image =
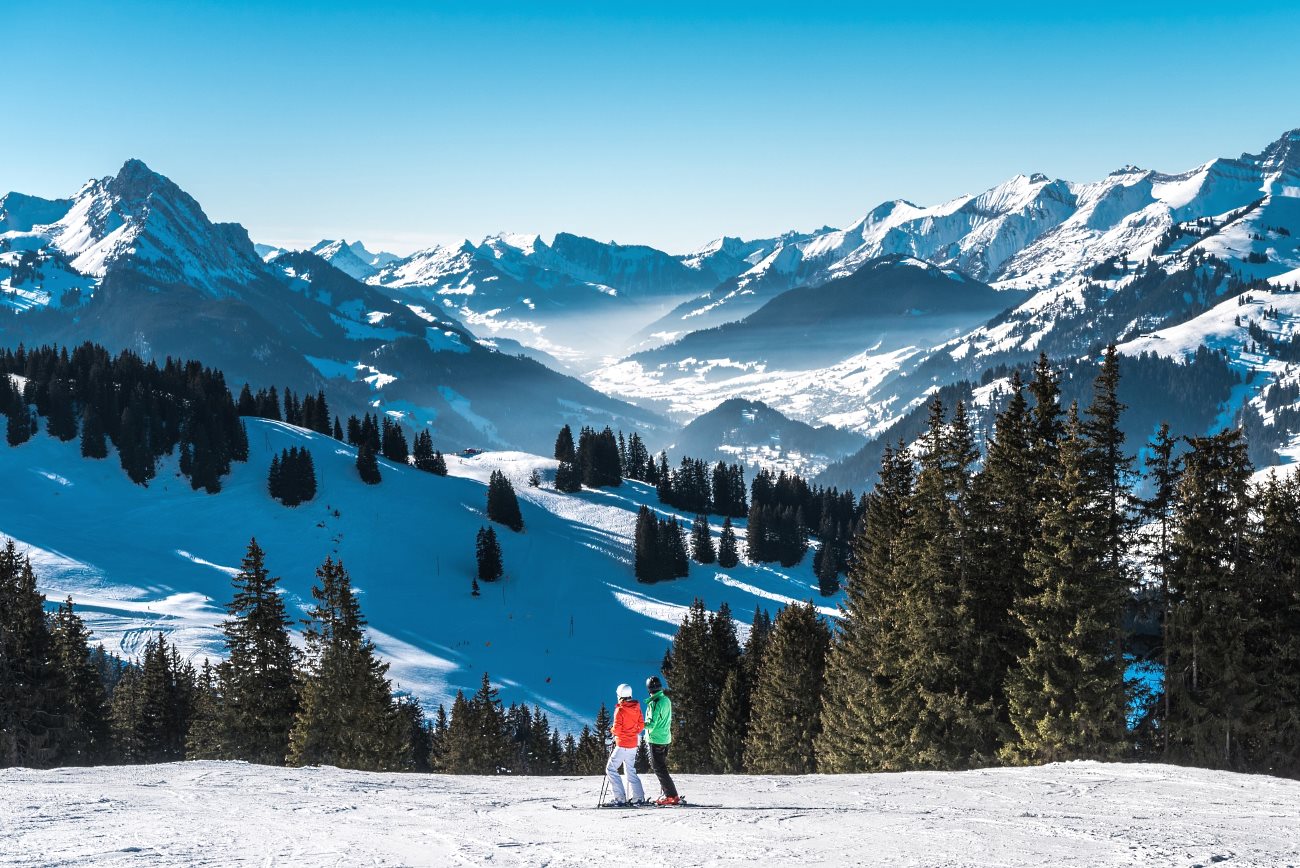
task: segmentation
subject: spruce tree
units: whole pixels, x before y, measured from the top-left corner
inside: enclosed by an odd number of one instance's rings
[[[361,480],[367,484],[378,484],[383,480],[374,448],[367,442],[363,441],[357,448],[356,466]]]
[[[297,710],[293,666],[293,649],[288,629],[290,623],[278,585],[279,579],[271,576],[265,565],[265,553],[252,538],[238,572],[231,578],[235,593],[227,608],[228,618],[222,626],[228,658],[218,666],[221,700],[219,719],[225,758],[270,765],[283,765],[289,746],[289,733]]]
[[[1181,471],[1181,459],[1174,453],[1178,441],[1170,435],[1168,423],[1163,423],[1148,446],[1148,456],[1145,461],[1151,496],[1141,502],[1141,514],[1144,524],[1154,530],[1147,537],[1147,556],[1159,580],[1158,618],[1161,630],[1160,652],[1163,672],[1170,672],[1170,631],[1173,603],[1169,582],[1169,569],[1172,558],[1173,513]],[[1161,755],[1167,759],[1169,754],[1169,728],[1164,724],[1169,718],[1169,691],[1161,690],[1161,700],[1155,707],[1157,731],[1159,735]]]
[[[691,555],[696,562],[702,564],[714,564],[717,560],[717,555],[711,538],[708,517],[702,514],[696,516],[693,524],[691,538]]]
[[[186,757],[191,760],[212,760],[228,758],[232,753],[226,740],[221,716],[222,702],[219,679],[215,668],[206,659],[197,676],[192,719],[186,735]]]
[[[1252,544],[1254,578],[1252,584],[1258,597],[1259,627],[1247,635],[1247,650],[1252,668],[1257,669],[1261,691],[1255,713],[1258,723],[1248,749],[1252,769],[1293,777],[1300,775],[1300,658],[1300,520],[1300,480],[1293,472],[1280,479],[1271,474],[1258,493],[1259,522]]]
[[[638,582],[649,583],[660,581],[663,577],[663,571],[660,564],[658,537],[659,522],[647,506],[642,505],[638,512],[634,538],[634,574]]]
[[[903,550],[903,531],[909,518],[913,486],[913,463],[900,441],[898,448],[885,446],[877,484],[867,498],[862,524],[853,541],[853,556],[846,580],[839,627],[827,658],[826,695],[817,747],[817,764],[823,772],[842,773],[911,768],[908,722],[896,716],[899,703],[912,687],[901,679],[903,657],[907,654],[900,621],[908,566]]]
[[[674,764],[684,771],[707,773],[713,769],[710,742],[717,699],[722,688],[715,644],[710,627],[710,618],[702,600],[696,597],[684,617],[671,645],[672,664],[668,672],[674,701],[673,734]]]
[[[829,630],[818,616],[812,602],[786,606],[777,616],[769,645],[765,653],[751,701],[751,715],[744,756],[745,767],[754,774],[806,774],[816,770],[814,746],[820,731],[825,660],[830,640]]]
[[[516,532],[523,531],[524,524],[515,492],[509,479],[499,470],[492,470],[487,491],[486,513],[489,520],[502,524]]]
[[[410,762],[410,746],[387,679],[388,664],[379,660],[372,642],[364,634],[365,622],[344,564],[328,558],[317,571],[318,584],[311,590],[315,601],[304,636],[306,643],[306,667],[301,678],[300,705],[290,736],[289,763],[293,765],[334,765],[344,768],[379,771],[404,769]]]
[[[1206,437],[1193,438],[1185,456],[1176,505],[1169,582],[1174,603],[1170,629],[1170,666],[1165,679],[1170,711],[1167,722],[1172,760],[1215,768],[1244,769],[1250,744],[1261,723],[1258,706],[1264,688],[1249,656],[1249,636],[1261,627],[1258,602],[1251,587],[1250,560],[1251,470],[1244,441],[1237,429]]]
[[[68,725],[68,697],[57,664],[44,613],[44,596],[37,591],[35,574],[26,555],[20,555],[13,540],[7,540],[0,552],[0,767],[23,766],[33,768],[46,767],[57,762]]]
[[[731,518],[727,517],[724,522],[720,537],[718,552],[718,565],[725,569],[731,569],[739,564],[739,556],[734,528],[731,523]]]
[[[484,672],[479,690],[468,700],[460,690],[453,704],[450,719],[441,748],[444,753],[443,764],[447,772],[458,774],[496,775],[505,769],[510,752],[505,719],[498,692],[492,685],[488,675]]]
[[[975,528],[973,558],[971,616],[979,640],[976,648],[974,696],[993,701],[1000,724],[1009,728],[1005,684],[1008,674],[1027,650],[1023,624],[1013,615],[1016,602],[1029,596],[1032,583],[1026,561],[1038,528],[1038,488],[1039,470],[1033,449],[1034,433],[1028,404],[1018,370],[1010,378],[1010,395],[1003,410],[997,415],[982,469],[972,482],[972,505]]]
[[[557,436],[554,448],[554,457],[558,462],[573,464],[576,459],[576,452],[571,427],[566,424],[562,428]]]
[[[93,404],[87,404],[83,411],[83,415],[80,450],[82,456],[87,458],[102,459],[107,457],[107,446],[102,419]]]
[[[478,531],[476,539],[476,551],[477,579],[489,582],[496,582],[503,574],[502,553],[494,530],[490,527],[483,527]]]
[[[717,773],[728,774],[739,774],[744,772],[744,749],[749,721],[749,708],[744,676],[739,668],[733,668],[727,674],[713,723],[710,739],[710,757],[712,766]]]
[[[937,398],[931,405],[928,429],[921,442],[918,473],[907,519],[901,535],[902,591],[895,621],[900,631],[886,638],[902,661],[894,683],[904,691],[892,722],[899,729],[890,734],[910,754],[895,759],[918,768],[957,768],[988,761],[996,747],[996,710],[991,702],[977,695],[976,640],[970,612],[973,601],[975,536],[970,493],[970,468],[976,458],[962,404],[957,405],[951,424],[945,424],[943,406]]]
[[[1073,405],[1059,449],[1059,472],[1054,490],[1040,507],[1040,530],[1027,558],[1031,592],[1016,603],[1015,614],[1025,627],[1026,648],[1007,684],[1009,715],[1017,737],[1003,747],[1002,756],[1013,763],[1037,763],[1084,759],[1111,759],[1120,754],[1125,738],[1126,695],[1120,629],[1126,588],[1112,572],[1109,551],[1110,514],[1106,476],[1097,470],[1097,448],[1088,439]]]
[[[52,654],[67,701],[64,730],[59,759],[60,765],[95,765],[107,762],[112,756],[111,734],[107,696],[101,677],[92,660],[89,645],[90,634],[81,618],[75,614],[73,602],[70,596],[57,610],[52,619],[49,630]]]

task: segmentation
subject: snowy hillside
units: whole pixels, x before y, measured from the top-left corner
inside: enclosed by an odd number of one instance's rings
[[[278,422],[248,418],[250,461],[235,466],[217,496],[194,492],[167,462],[147,489],[130,483],[113,454],[102,462],[80,458],[76,442],[63,443],[41,434],[19,447],[0,447],[0,535],[13,537],[30,553],[51,603],[72,595],[97,638],[128,657],[137,655],[151,630],[165,631],[190,655],[220,652],[218,625],[230,593],[229,578],[253,535],[267,552],[268,568],[281,578],[293,610],[307,604],[315,568],[328,555],[340,557],[349,568],[380,652],[393,663],[393,681],[431,704],[448,701],[458,688],[473,692],[483,671],[489,671],[507,700],[540,704],[562,726],[588,723],[619,681],[637,682],[655,670],[685,608],[699,595],[711,609],[729,601],[740,624],[750,623],[756,605],[774,611],[786,602],[816,598],[824,614],[834,614],[835,600],[817,597],[810,552],[794,570],[743,564],[729,571],[693,565],[689,579],[652,585],[638,584],[633,577],[631,544],[638,505],[658,505],[653,489],[639,483],[567,496],[525,484],[531,469],[551,470],[555,462],[519,453],[488,453],[468,460],[449,456],[451,476],[442,478],[382,461],[383,482],[369,487],[357,478],[354,450],[332,439]],[[475,532],[485,524],[486,480],[498,466],[514,480],[527,529],[519,535],[499,527],[506,578],[471,598]],[[319,490],[315,500],[291,510],[271,500],[265,489],[270,458],[291,445],[307,446],[313,454]]]
[[[0,819],[0,865],[173,866],[202,865],[603,866],[627,863],[652,868],[704,865],[1043,866],[1285,866],[1300,863],[1294,816],[1300,782],[1159,765],[1079,763],[947,773],[780,777],[677,776],[679,787],[698,807],[597,811],[598,778],[497,778],[362,773],[331,768],[282,769],[234,763],[193,763],[41,771],[0,769],[0,786],[10,805]]]

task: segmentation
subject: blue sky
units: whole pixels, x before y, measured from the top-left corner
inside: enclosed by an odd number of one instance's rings
[[[894,3],[704,3],[602,4],[385,2],[47,2],[15,4],[4,11],[5,133],[0,138],[0,189],[67,196],[89,177],[111,174],[128,157],[139,157],[195,195],[213,219],[242,222],[257,240],[293,244],[341,236],[404,252],[435,242],[505,231],[582,234],[684,252],[724,233],[752,237],[850,222],[882,200],[903,197],[924,205],[985,188],[1021,171],[1087,181],[1129,162],[1173,172],[1263,146],[1300,122],[1300,55],[1291,43],[1300,29],[1300,3]]]

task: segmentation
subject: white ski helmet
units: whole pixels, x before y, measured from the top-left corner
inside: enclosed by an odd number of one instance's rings
[[[617,687],[616,694],[619,699],[630,698],[633,696],[633,690],[630,684],[622,683]]]

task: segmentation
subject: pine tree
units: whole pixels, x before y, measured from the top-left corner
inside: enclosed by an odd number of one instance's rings
[[[563,493],[575,493],[581,490],[581,480],[580,475],[575,465],[570,462],[561,461],[557,466],[554,483],[556,490]]]
[[[744,678],[739,668],[733,668],[727,675],[714,719],[710,740],[710,758],[715,772],[725,774],[739,774],[745,772],[744,759],[745,739],[748,731],[749,717],[748,699]]]
[[[457,774],[496,775],[506,768],[507,758],[510,753],[504,715],[497,690],[492,685],[488,676],[484,673],[479,690],[468,701],[459,690],[453,705],[443,745],[444,754],[443,765],[447,772]]]
[[[576,459],[576,452],[571,427],[566,424],[562,428],[557,436],[554,449],[554,457],[558,462],[573,464]]]
[[[95,459],[102,459],[107,457],[107,447],[102,419],[93,404],[87,404],[83,411],[82,431],[80,446],[80,452],[83,457]]]
[[[509,479],[499,470],[493,470],[490,476],[487,494],[486,514],[489,520],[502,524],[516,532],[523,531],[524,524],[515,492]]]
[[[1251,469],[1240,431],[1231,430],[1209,437],[1192,438],[1177,495],[1169,581],[1174,606],[1170,629],[1170,666],[1165,679],[1170,711],[1167,722],[1172,760],[1213,767],[1235,769],[1245,768],[1249,743],[1256,736],[1260,722],[1258,707],[1263,688],[1248,656],[1248,637],[1259,628],[1258,602],[1252,594],[1249,556],[1251,499],[1249,488]]]
[[[121,759],[133,763],[153,763],[178,761],[186,758],[186,736],[190,728],[197,677],[193,667],[181,659],[177,650],[159,633],[147,641],[139,670],[131,670],[114,691],[112,699],[112,718],[114,738]]]
[[[70,596],[58,609],[53,617],[49,630],[53,660],[67,697],[67,714],[59,759],[60,765],[93,765],[105,763],[111,758],[112,748],[107,697],[100,675],[92,660],[89,645],[89,633],[80,617],[75,614]]]
[[[1027,650],[1023,624],[1012,613],[1017,601],[1030,596],[1031,582],[1026,561],[1038,527],[1038,500],[1036,496],[1039,474],[1033,449],[1034,435],[1029,407],[1018,370],[1011,375],[1009,399],[996,419],[983,467],[972,482],[972,507],[975,529],[973,558],[971,615],[977,637],[974,694],[978,699],[993,701],[1000,725],[1009,728],[1005,686],[1008,673]]]
[[[765,653],[751,701],[751,716],[744,757],[745,767],[755,774],[806,774],[816,770],[814,746],[820,730],[825,659],[831,634],[810,603],[788,605],[777,615],[770,643]]]
[[[7,441],[9,446],[14,447],[26,442],[31,438],[35,427],[29,410],[26,404],[20,399],[17,404],[9,413],[7,423]]]
[[[701,514],[696,516],[693,524],[691,538],[691,554],[694,560],[701,564],[712,564],[716,562],[717,556],[711,537],[708,519],[706,515]]]
[[[317,571],[318,584],[311,591],[315,600],[306,632],[306,669],[301,677],[300,706],[290,736],[289,763],[293,765],[335,765],[340,767],[379,771],[404,769],[410,763],[410,746],[386,676],[388,664],[379,660],[372,642],[363,633],[365,622],[343,563],[328,558]]]
[[[476,550],[477,578],[487,582],[494,582],[501,578],[503,572],[502,553],[494,530],[490,526],[479,529],[476,540]]]
[[[211,760],[226,758],[229,753],[223,730],[221,716],[222,700],[219,681],[216,670],[206,659],[196,678],[192,718],[186,736],[186,758],[192,760]]]
[[[289,733],[297,710],[294,684],[293,651],[283,599],[277,589],[279,579],[271,576],[265,565],[265,553],[252,538],[238,573],[232,579],[235,594],[227,607],[228,618],[223,625],[227,658],[217,667],[221,704],[218,717],[224,758],[271,765],[283,764],[289,748]]]
[[[725,569],[734,568],[739,562],[739,558],[735,534],[730,517],[726,517],[722,528],[718,551],[718,565]]]
[[[1258,723],[1248,748],[1253,769],[1294,777],[1300,774],[1300,647],[1300,520],[1300,480],[1292,473],[1280,479],[1271,474],[1258,493],[1259,522],[1252,544],[1254,574],[1252,584],[1258,596],[1259,626],[1247,635],[1247,651],[1251,667],[1257,670],[1261,691],[1255,712]]]
[[[928,432],[922,437],[918,472],[909,515],[901,536],[903,588],[896,623],[902,630],[885,640],[897,644],[892,652],[902,657],[897,686],[907,685],[893,722],[905,728],[915,768],[955,768],[986,761],[996,748],[995,708],[973,694],[978,686],[975,667],[977,642],[969,613],[973,597],[975,535],[971,520],[970,471],[975,455],[962,404],[957,404],[951,425],[945,425],[943,405],[937,398],[931,405]]]
[[[1010,720],[1018,736],[1002,748],[1003,757],[1011,762],[1030,763],[1114,758],[1124,743],[1126,705],[1123,650],[1118,639],[1126,588],[1110,571],[1108,531],[1110,518],[1106,477],[1098,471],[1094,444],[1089,443],[1074,406],[1070,408],[1064,439],[1059,444],[1059,472],[1056,489],[1040,509],[1040,532],[1026,559],[1032,590],[1016,604],[1015,614],[1024,625],[1027,647],[1007,683]]]
[[[1171,543],[1173,523],[1173,512],[1181,470],[1181,460],[1174,454],[1178,442],[1169,434],[1169,425],[1163,422],[1148,447],[1149,454],[1145,461],[1151,492],[1150,497],[1141,502],[1142,520],[1147,527],[1154,528],[1147,541],[1148,558],[1159,578],[1158,599],[1161,634],[1161,672],[1170,672],[1170,628],[1173,602],[1169,584],[1169,568],[1172,560]],[[1162,756],[1167,759],[1169,754],[1169,728],[1165,724],[1169,717],[1169,690],[1161,691],[1161,701],[1156,707],[1156,724]]]
[[[877,486],[868,496],[862,525],[853,541],[853,556],[846,581],[839,628],[828,656],[822,730],[817,743],[817,766],[825,772],[844,773],[911,768],[908,721],[897,716],[904,697],[909,703],[911,685],[901,680],[903,655],[907,653],[900,624],[908,565],[904,554],[902,534],[909,518],[913,486],[913,463],[900,441],[898,448],[885,446]]]
[[[363,441],[357,448],[356,466],[361,480],[367,484],[380,484],[382,478],[375,451],[369,443]]]
[[[634,574],[638,582],[649,583],[660,581],[663,577],[663,570],[660,563],[658,536],[659,522],[647,506],[643,505],[639,508],[634,538]]]
[[[38,769],[58,762],[62,740],[66,737],[68,704],[65,686],[60,678],[44,613],[44,596],[37,591],[36,578],[28,557],[19,554],[13,540],[7,540],[0,552],[0,767],[23,766]]]
[[[712,770],[710,742],[716,698],[723,686],[718,677],[715,646],[711,636],[709,615],[701,599],[696,597],[682,621],[671,645],[672,663],[668,673],[674,702],[673,743],[674,764],[684,771],[708,773]]]

